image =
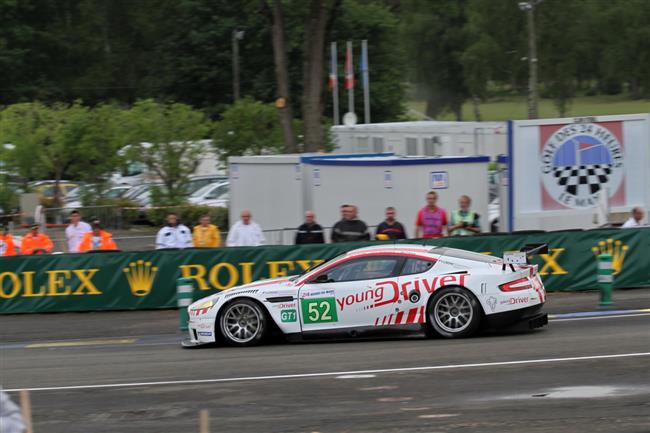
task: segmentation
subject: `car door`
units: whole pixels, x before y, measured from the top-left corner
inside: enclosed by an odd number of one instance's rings
[[[299,290],[301,324],[303,332],[370,326],[375,325],[378,317],[387,311],[389,304],[397,301],[399,294],[397,275],[404,258],[397,256],[370,256],[372,257],[352,258],[325,269],[311,277]]]

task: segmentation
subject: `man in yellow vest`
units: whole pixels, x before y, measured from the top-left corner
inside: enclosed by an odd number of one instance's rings
[[[466,195],[462,195],[459,200],[460,209],[453,212],[452,211],[449,229],[449,235],[466,236],[471,236],[480,233],[479,215],[477,213],[470,211],[471,199]]]
[[[207,215],[203,215],[199,221],[200,223],[194,227],[192,237],[194,247],[205,248],[218,248],[221,244],[221,238],[219,230],[217,226],[210,223],[210,217]]]

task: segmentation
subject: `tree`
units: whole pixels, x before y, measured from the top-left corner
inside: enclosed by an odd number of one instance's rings
[[[427,116],[434,117],[446,111],[454,113],[457,120],[462,120],[462,105],[469,95],[466,85],[462,61],[462,56],[467,46],[467,36],[465,25],[467,20],[465,0],[437,0],[431,1],[411,0],[404,3],[405,14],[403,22],[407,48],[414,72],[414,79],[424,91],[427,104],[426,109]]]
[[[325,73],[324,63],[326,27],[329,15],[335,13],[335,9],[339,2],[335,0],[311,0],[308,13],[306,17],[304,28],[303,70],[302,115],[304,123],[305,139],[305,152],[314,152],[322,150],[324,145],[322,125],[323,109],[323,93]]]
[[[281,0],[275,0],[271,8],[265,0],[262,3],[266,11],[267,16],[271,16],[272,28],[272,42],[274,55],[275,73],[277,85],[277,107],[280,118],[285,146],[285,152],[294,154],[297,150],[293,129],[293,110],[291,105],[289,73],[288,68],[287,51],[285,40],[284,8]],[[272,12],[268,11],[272,8]]]
[[[133,107],[124,114],[123,129],[123,142],[129,144],[128,156],[133,160],[139,160],[161,179],[163,184],[162,195],[158,204],[171,205],[183,202],[184,190],[190,175],[194,172],[205,152],[210,151],[209,145],[206,141],[213,123],[201,112],[181,103],[164,104],[149,100],[142,100],[135,103]]]
[[[279,114],[273,105],[260,102],[248,97],[237,101],[222,113],[221,120],[217,122],[214,129],[213,144],[221,159],[226,162],[229,156],[251,155],[260,155],[266,153],[281,153],[284,148],[283,135],[279,120]],[[300,131],[300,126],[298,122],[294,122],[293,130]]]
[[[3,110],[0,122],[0,142],[13,144],[15,148],[13,153],[17,170],[21,177],[25,179],[44,178],[51,178],[55,181],[54,206],[59,205],[61,196],[59,183],[79,158],[79,144],[83,137],[88,126],[88,108],[82,106],[80,102],[76,102],[72,105],[58,104],[49,107],[39,103],[28,103],[16,104]]]

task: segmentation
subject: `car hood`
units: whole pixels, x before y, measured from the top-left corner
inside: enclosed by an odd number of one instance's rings
[[[215,302],[221,299],[227,300],[238,295],[255,295],[259,296],[280,295],[294,295],[296,290],[293,279],[295,277],[279,277],[277,278],[258,281],[238,286],[216,293],[200,299],[190,305],[190,309],[198,308],[206,302],[211,300]]]

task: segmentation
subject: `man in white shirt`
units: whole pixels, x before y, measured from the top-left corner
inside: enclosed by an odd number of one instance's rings
[[[631,216],[622,226],[622,228],[632,228],[641,227],[645,225],[643,223],[644,213],[643,209],[639,207],[632,208]]]
[[[241,211],[241,220],[235,223],[229,230],[227,238],[227,246],[231,247],[238,246],[256,246],[263,245],[265,241],[262,231],[259,225],[251,220],[251,213],[247,210]]]
[[[68,245],[68,252],[73,253],[79,253],[79,245],[85,233],[90,232],[91,228],[88,223],[81,221],[81,215],[77,210],[73,210],[70,214],[70,224],[66,228],[65,233]]]
[[[178,224],[178,216],[174,213],[169,213],[166,218],[167,224],[165,227],[161,228],[156,237],[156,249],[175,248],[185,248],[192,247],[192,236],[189,228],[182,224]]]

